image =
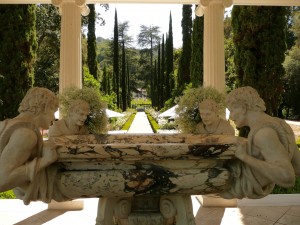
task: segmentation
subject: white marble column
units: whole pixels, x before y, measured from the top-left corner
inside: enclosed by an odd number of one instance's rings
[[[52,4],[59,7],[61,15],[61,31],[60,54],[60,65],[59,88],[59,92],[62,93],[65,88],[72,87],[77,87],[82,88],[82,68],[81,35],[81,15],[88,15],[89,11],[88,7],[85,5],[86,0],[52,0]]]
[[[213,87],[222,92],[225,90],[225,64],[224,41],[224,9],[232,5],[232,0],[200,0],[200,4],[196,10],[196,15],[201,17],[204,13],[204,51],[203,55],[204,65],[204,80],[203,84],[205,87],[209,86]]]

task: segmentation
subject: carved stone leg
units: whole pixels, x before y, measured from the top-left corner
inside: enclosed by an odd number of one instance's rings
[[[193,212],[191,197],[187,195],[182,195],[184,196],[162,196],[160,202],[160,210],[165,219],[165,225],[170,225],[174,224],[174,220],[176,225],[195,225],[195,221],[194,217]]]
[[[195,225],[193,213],[191,197],[188,195],[178,196],[145,197],[127,198],[103,198],[99,199],[96,225],[141,225],[145,224],[150,225]]]
[[[132,198],[128,198],[124,199],[121,199],[117,204],[115,207],[114,212],[114,217],[116,224],[121,225],[129,225],[128,221],[128,217],[131,212],[132,204]]]
[[[97,216],[96,221],[96,225],[115,225],[114,220],[114,210],[117,204],[121,199],[122,198],[109,198],[103,197],[105,198],[99,198]]]

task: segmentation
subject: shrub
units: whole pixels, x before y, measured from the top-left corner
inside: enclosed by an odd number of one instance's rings
[[[13,191],[11,190],[4,192],[0,192],[0,199],[15,199],[16,197]]]

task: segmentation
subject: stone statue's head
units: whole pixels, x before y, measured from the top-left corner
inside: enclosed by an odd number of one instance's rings
[[[74,113],[77,113],[81,111],[87,112],[87,114],[89,113],[90,109],[89,103],[86,102],[86,101],[79,99],[77,99],[72,102],[68,111],[68,115],[70,115]]]
[[[51,91],[45,88],[38,87],[34,87],[30,89],[29,89],[26,94],[21,103],[18,110],[20,113],[25,112],[29,112],[35,115],[37,115],[44,112],[49,109],[58,109],[58,99],[56,95]]]
[[[228,108],[236,107],[239,106],[243,106],[247,108],[245,109],[252,111],[263,112],[266,110],[265,103],[258,93],[255,89],[249,86],[244,86],[246,87],[241,87],[234,90],[229,93],[226,98],[226,103]]]
[[[218,114],[219,110],[219,106],[214,100],[210,99],[205,99],[199,103],[199,110],[200,112],[202,108],[203,109],[209,110],[215,113],[216,114]]]

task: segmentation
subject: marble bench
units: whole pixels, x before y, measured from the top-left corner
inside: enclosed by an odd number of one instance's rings
[[[235,146],[227,141],[234,139],[221,135],[163,134],[123,134],[121,135],[83,135],[65,136],[53,138],[56,145],[59,157],[57,164],[59,168],[58,177],[60,181],[62,192],[67,194],[71,199],[94,197],[100,198],[96,225],[155,224],[167,224],[186,225],[195,224],[192,209],[190,195],[217,195],[227,189],[231,173],[225,167],[234,158]]]

